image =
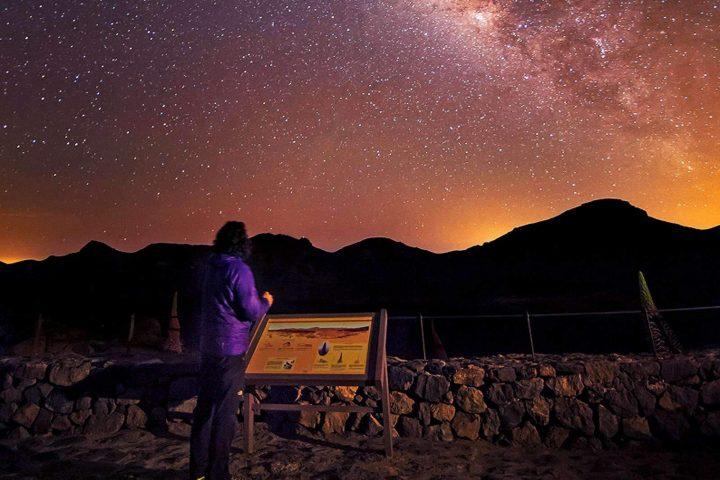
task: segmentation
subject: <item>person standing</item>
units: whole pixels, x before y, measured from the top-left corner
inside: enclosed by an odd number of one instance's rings
[[[243,385],[244,355],[247,350],[253,325],[265,315],[273,302],[273,296],[268,292],[258,295],[253,274],[246,262],[250,253],[250,244],[244,222],[233,221],[227,223],[218,230],[205,270],[205,277],[203,281],[200,345],[201,357],[199,394],[193,416],[190,445],[190,474],[192,479],[229,480],[229,453],[236,429],[239,400],[238,392]]]

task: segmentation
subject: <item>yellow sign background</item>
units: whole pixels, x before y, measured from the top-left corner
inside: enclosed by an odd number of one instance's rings
[[[260,336],[255,350],[246,369],[247,374],[280,374],[284,375],[301,374],[365,374],[373,315],[363,315],[350,317],[295,317],[291,318],[269,317]]]

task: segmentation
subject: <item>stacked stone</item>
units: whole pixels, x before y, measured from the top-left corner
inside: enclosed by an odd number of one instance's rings
[[[661,360],[648,356],[589,355],[539,356],[535,359],[521,355],[429,361],[390,359],[388,369],[391,392],[391,422],[396,436],[443,441],[484,439],[495,443],[527,446],[544,445],[550,447],[585,445],[597,448],[632,442],[661,440],[680,441],[693,436],[720,437],[720,352],[710,350]],[[197,361],[189,358],[177,363],[164,363],[159,360],[123,360],[122,364],[99,358],[70,357],[52,360],[0,359],[0,437],[22,439],[31,435],[64,434],[109,435],[121,429],[158,428],[187,436],[197,393]],[[264,413],[266,421],[327,435],[354,432],[372,437],[383,431],[381,414],[311,413],[296,414]],[[284,403],[380,405],[380,393],[375,387],[277,388],[252,390],[260,400]]]
[[[528,357],[518,356],[426,362],[391,359],[389,369],[393,433],[400,436],[444,441],[484,439],[495,443],[526,446],[544,445],[550,447],[585,445],[597,448],[640,441],[666,440],[680,441],[694,435],[720,437],[720,359],[714,351],[694,355],[675,357],[659,361],[650,356],[593,356],[589,355],[541,356],[537,362]],[[309,414],[299,420],[304,427],[326,433],[338,433],[349,430],[371,435],[379,434],[382,429],[381,415]],[[379,397],[375,389],[359,389],[352,401],[358,404],[376,406]],[[324,402],[341,402],[339,397],[326,392]]]

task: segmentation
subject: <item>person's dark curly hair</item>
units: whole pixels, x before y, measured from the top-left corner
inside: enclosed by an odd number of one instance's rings
[[[244,222],[234,221],[229,221],[218,230],[213,245],[213,251],[217,253],[221,253],[234,256],[239,257],[245,260],[249,258],[251,251],[251,242],[247,235],[246,228]]]

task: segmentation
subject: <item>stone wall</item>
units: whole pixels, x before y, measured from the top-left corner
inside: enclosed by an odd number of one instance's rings
[[[720,437],[720,351],[706,351],[659,360],[649,356],[588,355],[538,356],[536,360],[523,355],[428,361],[389,359],[392,419],[397,435],[444,441],[481,438],[503,444],[561,446],[586,445],[598,447],[631,442],[660,440],[679,441],[690,438]],[[187,435],[196,393],[197,360],[180,357],[167,361],[145,358],[115,359],[68,357],[59,359],[0,358],[0,437],[20,439],[33,435],[83,433],[87,435],[107,435],[124,428],[149,428]],[[378,435],[383,430],[379,415],[337,413],[323,414],[264,413],[264,417],[273,428],[288,428],[325,434],[345,434]],[[352,402],[377,407],[380,397],[376,388],[276,388],[253,391],[263,401],[298,402],[321,404]]]

